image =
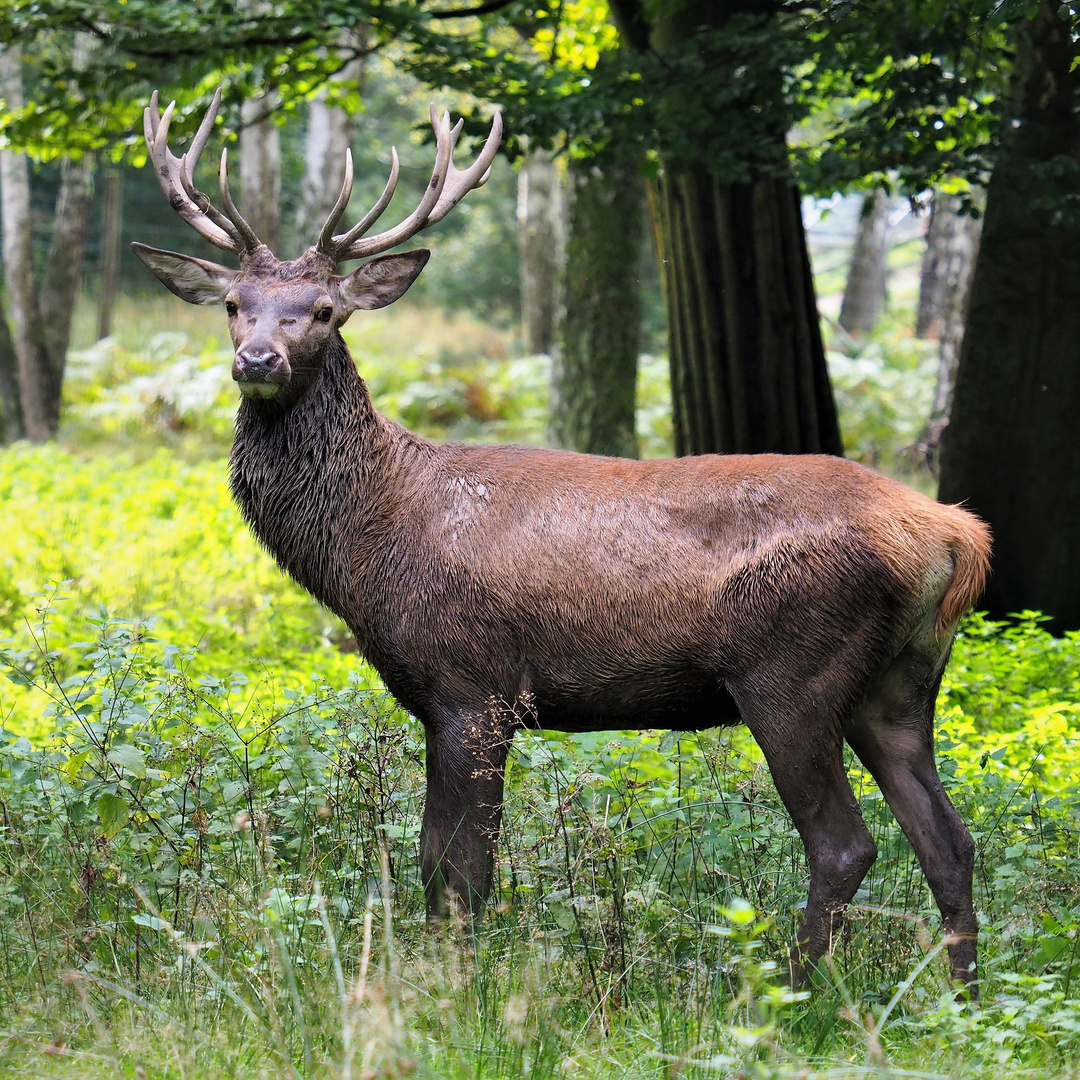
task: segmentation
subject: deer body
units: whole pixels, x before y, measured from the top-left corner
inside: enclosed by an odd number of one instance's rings
[[[328,372],[296,406],[284,413],[256,398],[243,401],[231,463],[233,493],[254,532],[288,573],[343,619],[401,702],[419,715],[441,694],[469,695],[475,708],[532,697],[545,726],[565,731],[669,726],[691,731],[736,718],[724,684],[752,666],[777,639],[785,604],[797,612],[812,596],[845,611],[832,632],[849,634],[861,621],[881,617],[871,595],[891,610],[868,662],[880,660],[909,636],[925,630],[950,576],[954,535],[944,531],[915,584],[895,580],[873,541],[874,515],[891,513],[898,498],[948,520],[946,510],[853,463],[829,457],[710,456],[652,463],[517,446],[436,446],[378,415],[342,341],[334,348],[342,371]],[[832,650],[837,642],[804,626],[800,650]],[[754,610],[747,613],[741,592],[757,589]]]
[[[236,348],[234,375],[243,391],[231,461],[232,490],[253,531],[289,574],[345,620],[392,693],[426,726],[428,789],[420,844],[430,913],[439,914],[449,892],[475,912],[490,890],[503,801],[503,773],[513,731],[524,725],[572,731],[664,727],[689,731],[743,720],[762,747],[779,792],[805,843],[811,870],[810,896],[793,959],[794,975],[824,952],[876,852],[843,769],[845,739],[874,776],[916,850],[942,913],[954,979],[974,980],[977,926],[972,905],[973,844],[937,778],[933,754],[933,705],[957,619],[976,598],[986,571],[989,541],[985,526],[959,508],[942,506],[853,463],[829,457],[719,456],[640,462],[517,446],[436,446],[378,414],[337,329],[353,310],[393,302],[427,262],[425,251],[375,258],[344,279],[333,272],[341,257],[356,257],[355,230],[331,240],[332,218],[315,248],[291,264],[277,260],[252,236],[243,241],[240,272],[139,245],[136,252],[170,289],[192,302],[225,301]],[[154,104],[146,124],[159,175],[188,193],[191,217],[206,212],[188,189],[187,165],[164,151],[168,115],[158,121]],[[441,180],[460,198],[469,188],[452,167],[440,132]],[[229,211],[199,230],[246,236]],[[398,243],[402,227],[382,236]],[[445,204],[436,190],[428,209]]]

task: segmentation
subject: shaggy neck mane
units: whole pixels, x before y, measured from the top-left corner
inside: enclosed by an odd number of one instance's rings
[[[319,372],[297,401],[284,405],[256,398],[243,398],[237,415],[236,436],[230,458],[230,480],[233,494],[252,530],[284,570],[333,612],[348,619],[358,638],[364,637],[364,585],[378,552],[377,536],[393,524],[401,498],[395,478],[408,460],[433,450],[430,444],[379,415],[340,335],[335,333],[314,363]]]

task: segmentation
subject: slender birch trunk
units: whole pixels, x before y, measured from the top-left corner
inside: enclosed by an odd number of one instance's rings
[[[549,151],[529,150],[518,173],[518,195],[517,212],[520,264],[523,343],[528,354],[551,353],[554,346],[566,245],[565,202],[561,177],[554,157]]]

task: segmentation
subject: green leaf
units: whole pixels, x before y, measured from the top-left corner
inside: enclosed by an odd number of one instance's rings
[[[130,814],[130,808],[128,802],[119,796],[105,791],[99,798],[97,804],[97,811],[102,827],[103,832],[107,839],[113,838],[128,821]]]
[[[222,792],[223,798],[226,803],[230,803],[240,798],[246,794],[249,786],[246,781],[241,780],[229,782],[223,785]]]
[[[155,930],[162,930],[167,928],[167,923],[155,915],[144,913],[138,913],[131,916],[132,920],[135,924]]]
[[[123,768],[136,777],[141,778],[146,776],[145,753],[133,745],[127,744],[114,744],[110,749],[106,758],[113,764]]]

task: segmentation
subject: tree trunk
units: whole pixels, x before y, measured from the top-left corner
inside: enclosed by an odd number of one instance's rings
[[[959,213],[962,203],[961,197],[937,191],[933,195],[930,220],[920,274],[920,288],[915,333],[918,338],[942,338],[957,310],[963,312],[969,290],[981,229],[981,219]]]
[[[3,225],[3,259],[11,316],[11,331],[17,362],[19,388],[25,434],[33,441],[44,441],[54,433],[49,421],[49,403],[55,396],[35,284],[30,207],[29,167],[25,155],[9,149],[0,149],[0,209]],[[0,52],[0,90],[12,110],[23,105],[20,52],[12,45]]]
[[[1080,440],[1076,434],[1080,404],[1080,307],[1076,292],[1080,274],[1080,220],[1068,204],[1080,201],[1080,128],[1076,108],[1076,73],[1072,71],[1072,30],[1048,1],[1021,31],[1012,79],[1013,100],[1000,153],[989,184],[981,244],[971,289],[967,326],[960,357],[951,421],[942,451],[941,499],[963,500],[990,523],[995,535],[995,563],[984,601],[993,615],[1038,608],[1054,616],[1054,631],[1080,627]]]
[[[9,443],[25,436],[18,382],[18,362],[7,319],[0,310],[0,443]]]
[[[314,243],[334,204],[341,188],[346,150],[350,148],[356,126],[355,119],[341,107],[327,105],[325,87],[309,105],[307,130],[305,142],[305,170],[296,222],[298,251]],[[363,67],[362,60],[353,60],[332,78],[336,81],[361,79]],[[348,222],[343,217],[338,231],[345,231]]]
[[[938,471],[940,450],[951,408],[960,348],[963,338],[972,276],[979,243],[981,220],[959,213],[961,202],[960,197],[937,192],[934,196],[921,271],[919,303],[916,324],[916,336],[939,339],[938,368],[933,403],[919,447],[932,471]]]
[[[244,216],[262,242],[276,253],[280,251],[281,231],[280,202],[281,198],[280,145],[279,131],[271,115],[276,102],[276,94],[272,92],[244,101],[241,111],[242,127],[239,140],[240,174]]]
[[[549,439],[554,445],[591,453],[636,457],[635,410],[636,376],[641,324],[640,269],[645,204],[643,186],[635,165],[609,153],[572,165],[568,178],[569,226],[564,284],[565,304],[553,368]]]
[[[857,335],[871,333],[885,307],[887,282],[886,263],[888,248],[888,201],[881,191],[866,193],[863,199],[848,275],[838,320],[841,327],[850,334]]]
[[[99,340],[110,336],[113,309],[117,292],[119,261],[122,231],[123,175],[121,169],[109,169],[104,176],[101,246],[101,260],[99,270],[99,285],[100,289],[97,336]]]
[[[660,179],[653,188],[653,213],[668,312],[676,454],[777,452],[784,453],[842,453],[837,417],[826,368],[798,191],[787,178],[763,178],[747,183],[723,184],[700,168],[684,176]]]
[[[554,156],[548,151],[534,150],[527,153],[518,175],[518,205],[517,210],[520,262],[523,344],[529,354],[553,353],[559,304],[560,277],[565,257],[565,209],[561,181]]]
[[[66,158],[61,167],[61,182],[53,222],[53,231],[40,293],[35,282],[30,206],[29,171],[26,156],[7,149],[0,151],[0,213],[4,225],[3,258],[12,316],[12,338],[17,361],[20,405],[25,435],[35,442],[54,438],[59,426],[61,390],[76,294],[79,285],[89,210],[93,164],[90,154],[77,161]],[[15,48],[0,51],[0,91],[12,109],[23,104],[20,55]],[[84,35],[77,35],[75,45],[76,59],[88,46]]]
[[[61,184],[57,199],[52,235],[43,274],[40,301],[40,306],[44,324],[44,338],[50,373],[50,385],[54,395],[49,404],[50,424],[54,435],[59,424],[60,397],[76,297],[81,279],[92,191],[93,159],[88,153],[78,160],[66,159],[61,164]]]
[[[667,307],[676,454],[735,452],[842,452],[837,416],[828,377],[798,192],[790,177],[784,148],[782,72],[748,53],[755,72],[742,97],[734,97],[714,119],[718,131],[711,136],[716,161],[688,162],[669,155],[649,193]],[[611,7],[624,41],[637,50],[662,56],[671,49],[677,69],[695,50],[705,62],[695,83],[673,82],[662,107],[674,128],[685,113],[701,113],[707,78],[739,79],[744,59],[720,48],[702,58],[700,29],[721,29],[736,15],[748,26],[766,30],[779,9],[773,0],[688,0],[680,4],[650,5],[637,0],[612,0]],[[755,146],[752,161],[740,156],[732,168],[720,131],[730,125],[746,146]]]

